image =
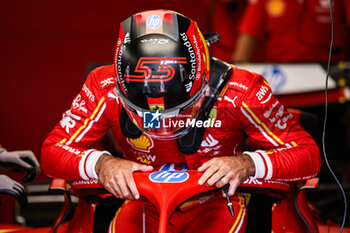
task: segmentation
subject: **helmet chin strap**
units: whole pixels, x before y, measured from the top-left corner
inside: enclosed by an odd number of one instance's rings
[[[228,80],[232,73],[232,67],[228,64],[213,57],[211,59],[211,65],[209,81],[209,85],[211,89],[216,90],[213,94],[205,97],[204,101],[201,108],[197,119],[204,121],[208,119],[210,111],[214,105],[220,93],[226,84]],[[195,153],[199,148],[201,144],[205,131],[204,127],[199,128],[194,126],[186,135],[177,138],[177,144],[179,151],[187,155]],[[135,139],[141,136],[142,132],[131,120],[127,114],[125,109],[122,107],[119,119],[120,128],[125,137]]]

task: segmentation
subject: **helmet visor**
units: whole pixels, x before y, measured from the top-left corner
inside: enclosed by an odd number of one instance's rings
[[[117,89],[118,95],[129,117],[138,128],[154,138],[164,140],[171,140],[183,136],[193,127],[197,124],[197,117],[205,97],[206,97],[209,87],[203,83],[200,89],[196,94],[186,101],[176,106],[169,109],[152,111],[148,109],[141,108],[130,101],[126,96],[122,94],[118,88]]]

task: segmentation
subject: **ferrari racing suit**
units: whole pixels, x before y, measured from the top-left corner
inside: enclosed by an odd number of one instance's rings
[[[63,114],[63,118],[49,134],[42,146],[41,165],[48,176],[74,180],[98,178],[95,169],[95,165],[101,155],[109,152],[104,150],[96,143],[111,128],[113,132],[116,142],[121,149],[123,158],[152,166],[158,169],[168,169],[183,168],[192,170],[196,169],[204,162],[214,157],[240,154],[244,153],[250,156],[255,165],[256,171],[254,178],[260,178],[287,181],[295,181],[307,179],[316,175],[320,168],[321,162],[318,147],[312,138],[299,124],[280,102],[273,96],[269,85],[262,76],[233,66],[232,74],[210,113],[210,118],[215,124],[207,127],[200,147],[197,152],[191,155],[185,155],[179,151],[176,140],[160,140],[143,133],[139,138],[133,139],[125,137],[121,130],[120,114],[122,106],[116,91],[115,71],[113,65],[99,67],[91,72],[82,88],[73,101],[70,109]],[[246,218],[246,210],[244,198],[238,193],[232,199],[237,215],[232,219],[227,209],[226,202],[215,197],[203,202],[197,201],[196,204],[177,211],[173,216],[170,223],[173,231],[198,232],[243,232]],[[126,202],[120,210],[111,224],[117,232],[140,232],[141,222],[134,219],[136,215],[141,214],[142,206],[138,200]],[[148,229],[157,230],[155,210],[146,205]]]

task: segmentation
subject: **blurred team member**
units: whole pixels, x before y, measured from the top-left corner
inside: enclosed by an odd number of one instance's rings
[[[23,182],[29,182],[33,181],[36,176],[40,171],[40,165],[33,152],[28,150],[24,151],[14,151],[10,152],[3,148],[0,143],[0,167],[5,170],[9,168],[12,169],[18,169],[26,172],[28,174],[23,178]],[[17,182],[5,175],[0,175],[0,193],[11,194],[9,195],[15,196],[17,200],[21,203],[26,203],[26,198],[23,186]]]
[[[210,51],[212,55],[222,60],[227,61],[231,61],[235,47],[238,34],[238,26],[244,13],[244,10],[247,4],[247,0],[204,0],[207,11],[207,23],[209,31],[213,32],[217,32],[221,37],[221,39],[210,47]]]
[[[330,0],[251,0],[247,7],[239,28],[240,34],[238,38],[234,55],[233,60],[239,62],[252,60],[257,48],[264,48],[262,59],[259,61],[272,62],[320,62],[328,60],[329,47],[331,34]],[[346,0],[333,0],[333,6],[334,28],[334,41],[332,55],[332,60],[340,60],[345,59],[348,54],[347,48],[350,20],[350,1]]]

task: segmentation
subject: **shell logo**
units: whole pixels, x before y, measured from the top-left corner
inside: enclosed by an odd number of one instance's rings
[[[153,146],[154,145],[153,141],[148,135],[144,134],[142,134],[139,138],[135,139],[133,139],[127,138],[127,141],[134,149],[145,152],[150,152],[150,150]]]

